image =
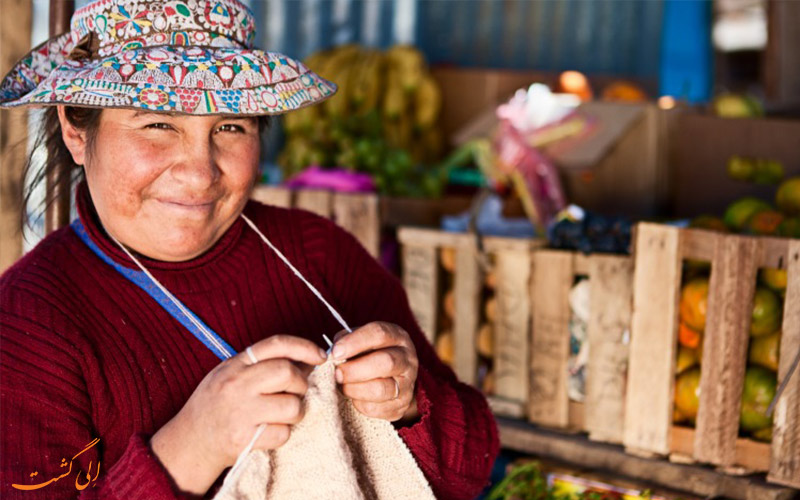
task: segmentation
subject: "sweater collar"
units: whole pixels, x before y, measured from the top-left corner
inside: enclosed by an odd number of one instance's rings
[[[78,185],[76,191],[76,202],[78,215],[89,236],[98,247],[115,262],[132,269],[140,269],[136,265],[108,235],[102,226],[93,204],[87,183],[84,179]],[[175,272],[186,271],[201,268],[210,265],[224,255],[232,248],[242,235],[244,227],[244,222],[241,218],[237,219],[215,244],[207,251],[199,256],[186,261],[176,262],[169,262],[152,259],[142,255],[134,253],[141,263],[149,270],[171,271]]]

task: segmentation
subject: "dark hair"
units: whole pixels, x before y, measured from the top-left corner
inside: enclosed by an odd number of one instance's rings
[[[82,178],[84,174],[82,166],[75,163],[69,150],[63,140],[57,108],[53,106],[45,110],[36,140],[23,170],[23,191],[22,220],[23,224],[30,224],[30,219],[26,208],[35,189],[49,177],[53,180],[52,189],[46,193],[41,213],[42,215],[51,204],[57,200],[57,194],[65,190],[70,192],[74,181]],[[91,154],[99,125],[102,108],[92,108],[65,106],[65,118],[75,127],[86,132],[86,155]],[[24,181],[34,169],[36,152],[42,148],[46,154],[43,167],[38,169],[28,184]],[[263,134],[271,125],[271,116],[257,116],[259,133]]]

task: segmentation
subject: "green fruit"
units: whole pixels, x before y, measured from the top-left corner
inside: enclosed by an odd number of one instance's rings
[[[692,422],[695,421],[699,407],[700,387],[700,367],[690,368],[678,375],[675,385],[674,403],[678,412]]]
[[[742,396],[742,402],[740,416],[740,427],[747,432],[754,432],[768,428],[772,423],[772,418],[766,415],[766,411],[775,395],[777,380],[775,373],[758,366],[749,366],[745,374]]]
[[[759,441],[766,442],[772,442],[773,432],[772,425],[763,429],[761,429],[752,433],[753,438]]]
[[[796,215],[800,215],[800,177],[793,177],[783,182],[779,187],[776,193],[776,205],[784,214],[792,216]]]
[[[760,160],[756,160],[755,171],[751,179],[753,183],[762,184],[776,184],[781,181],[784,175],[784,170],[783,166],[779,161],[759,159]]]
[[[711,215],[700,215],[691,220],[688,227],[692,228],[724,232],[728,232],[728,229],[725,223],[721,218]]]
[[[755,173],[755,164],[751,159],[733,155],[733,156],[729,158],[727,166],[727,175],[733,179],[741,181],[750,181],[753,177]]]
[[[778,227],[778,233],[780,236],[792,238],[800,238],[800,218],[796,217],[791,217],[793,218],[784,219]]]
[[[729,206],[725,212],[723,219],[726,225],[731,229],[737,232],[741,230],[752,216],[760,211],[771,210],[772,207],[765,201],[751,197],[746,197],[736,201]]]
[[[748,356],[749,362],[754,365],[758,365],[776,372],[778,369],[781,332],[779,331],[772,334],[751,339]]]
[[[753,337],[759,337],[771,334],[779,330],[781,326],[782,318],[782,305],[781,300],[777,294],[768,288],[759,285],[756,290],[754,297],[750,329],[750,335]]]
[[[727,94],[721,94],[714,99],[713,104],[714,111],[718,116],[728,118],[737,118],[754,117],[763,115],[763,109],[759,102],[752,97],[747,95]]]

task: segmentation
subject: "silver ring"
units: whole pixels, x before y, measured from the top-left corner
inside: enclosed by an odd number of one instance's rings
[[[246,352],[249,357],[251,361],[251,364],[255,364],[259,361],[252,351],[252,346],[248,346],[246,349]]]
[[[394,378],[392,378],[392,379],[395,384],[395,393],[393,398],[391,399],[395,400],[399,397],[400,391],[399,382]]]

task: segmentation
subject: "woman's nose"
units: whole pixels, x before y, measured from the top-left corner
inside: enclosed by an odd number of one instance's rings
[[[213,144],[209,136],[201,137],[196,136],[186,140],[184,146],[185,153],[182,162],[173,168],[173,175],[183,183],[197,189],[201,189],[206,188],[214,184],[220,176],[220,171],[215,160],[214,155]]]

